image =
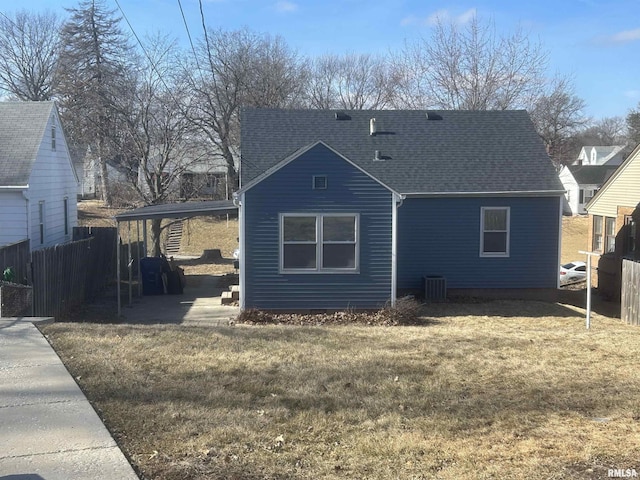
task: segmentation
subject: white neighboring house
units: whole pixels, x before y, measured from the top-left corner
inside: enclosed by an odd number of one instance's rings
[[[585,206],[609,177],[623,161],[624,146],[616,145],[614,146],[583,146],[576,160],[569,166],[563,166],[559,173],[559,177],[566,191],[565,195],[564,214],[577,215],[586,214]]]
[[[612,166],[619,166],[623,160],[623,151],[626,146],[617,145],[613,146],[583,146],[576,160],[571,165],[579,165],[588,166],[586,165],[597,166],[605,165]]]
[[[579,215],[587,214],[585,206],[605,182],[616,170],[618,166],[600,165],[572,165],[570,166],[563,166],[559,173],[559,177],[566,191],[565,195],[564,214]]]
[[[74,170],[55,102],[0,102],[0,246],[28,239],[33,250],[71,241],[73,227],[77,225],[77,203],[78,179]]]

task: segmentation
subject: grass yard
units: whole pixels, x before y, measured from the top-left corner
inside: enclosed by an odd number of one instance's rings
[[[563,217],[562,240],[561,263],[564,264],[576,260],[586,260],[585,256],[578,253],[578,251],[588,251],[592,250],[588,246],[588,234],[589,216],[578,216],[568,217]]]
[[[640,468],[640,329],[621,324],[619,320],[594,315],[592,331],[585,331],[583,313],[558,305],[533,302],[503,302],[431,305],[425,312],[425,326],[413,327],[338,326],[334,327],[242,326],[214,329],[174,327],[79,324],[53,324],[43,330],[144,479],[466,479],[489,478],[512,479],[603,479],[609,468]]]

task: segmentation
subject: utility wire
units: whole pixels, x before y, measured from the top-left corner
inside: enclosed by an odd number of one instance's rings
[[[175,98],[171,90],[167,85],[163,77],[158,70],[155,63],[154,63],[140,39],[133,28],[120,4],[119,0],[114,0],[128,26],[149,62],[161,81],[176,104],[182,108],[182,104]],[[205,24],[205,20],[202,3],[202,0],[199,0],[200,11],[207,49],[208,58],[211,69],[211,74],[214,78],[214,83],[215,81],[214,64],[211,55],[210,45]],[[258,168],[253,162],[249,162],[245,160],[245,162],[250,163],[254,168]],[[197,56],[194,49],[194,54],[197,63]]]
[[[200,67],[198,59],[192,39],[186,18],[184,12],[182,5],[181,0],[178,0],[178,3],[179,7],[183,20],[191,48],[194,54],[194,59],[195,59],[198,70],[200,70]]]

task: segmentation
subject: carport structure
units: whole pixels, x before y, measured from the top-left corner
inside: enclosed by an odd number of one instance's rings
[[[214,215],[237,214],[239,209],[232,201],[224,200],[222,201],[209,201],[160,204],[141,207],[117,214],[115,218],[117,224],[116,255],[118,318],[121,314],[121,268],[121,250],[120,246],[122,238],[120,224],[126,222],[128,231],[128,249],[129,303],[132,303],[132,267],[133,261],[131,249],[132,234],[131,229],[131,223],[136,222],[136,234],[137,242],[140,242],[140,226],[142,222],[142,232],[143,252],[147,253],[147,221],[155,219],[182,219],[203,216]],[[137,248],[138,279],[141,279],[140,262],[140,252]],[[140,281],[137,288],[140,296],[142,286]]]

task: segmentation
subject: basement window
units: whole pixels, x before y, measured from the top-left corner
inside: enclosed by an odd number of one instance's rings
[[[317,175],[313,176],[313,189],[316,190],[322,190],[327,189],[327,176],[325,175]]]

